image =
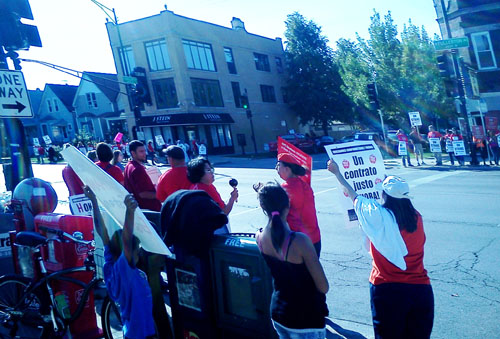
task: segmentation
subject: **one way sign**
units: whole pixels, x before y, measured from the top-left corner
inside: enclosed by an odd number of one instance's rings
[[[17,117],[26,118],[33,117],[33,114],[23,74],[21,71],[4,70],[0,70],[0,117]]]

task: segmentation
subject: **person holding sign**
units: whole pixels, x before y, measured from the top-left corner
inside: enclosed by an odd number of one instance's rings
[[[429,278],[423,264],[425,237],[422,218],[420,214],[413,206],[410,200],[408,183],[399,177],[393,176],[388,176],[378,185],[382,192],[382,204],[373,199],[369,199],[357,194],[342,175],[336,162],[331,159],[328,163],[328,170],[334,174],[345,191],[353,202],[355,211],[362,229],[370,241],[370,253],[373,259],[370,277],[370,293],[372,314],[375,338],[430,338],[433,326],[434,310],[434,297]]]
[[[415,155],[417,163],[418,166],[423,165],[425,165],[423,154],[423,148],[422,143],[423,145],[424,141],[421,136],[418,132],[417,126],[413,126],[411,129],[411,134],[410,132],[409,138],[414,148]],[[419,156],[420,158],[420,163],[419,160]]]
[[[462,135],[457,132],[455,128],[452,128],[450,138],[452,140],[453,148],[454,155],[455,155],[460,165],[465,165],[465,161],[464,157],[465,153],[465,148],[463,139]]]
[[[136,267],[139,260],[140,240],[133,235],[134,227],[134,214],[138,204],[131,194],[125,196],[124,205],[126,206],[124,228],[114,232],[110,240],[108,232],[99,208],[96,196],[89,186],[84,186],[84,193],[92,203],[95,229],[103,241],[105,262],[103,268],[104,279],[110,298],[120,305],[120,313],[123,324],[123,333],[126,338],[146,338],[156,334],[155,326],[153,318],[153,302],[151,290],[145,273]]]
[[[433,125],[429,125],[429,127],[428,138],[431,150],[436,160],[436,165],[442,165],[441,141],[443,138],[442,134],[438,131],[436,131]]]
[[[402,158],[402,162],[404,167],[406,167],[405,157],[406,157],[408,164],[408,166],[413,167],[411,163],[408,146],[408,138],[404,132],[402,131],[404,130],[399,129],[396,135],[398,139],[399,143],[398,153]]]
[[[303,181],[300,177],[307,173],[307,169],[300,165],[297,159],[288,153],[280,153],[278,156],[278,161],[276,165],[276,169],[281,179],[285,180],[282,186],[288,194],[290,201],[290,210],[288,214],[287,221],[292,231],[301,232],[309,236],[316,250],[318,257],[320,256],[321,248],[321,237],[316,214],[314,195],[313,191],[310,185]]]
[[[490,160],[490,165],[493,165],[493,160],[496,165],[499,165],[500,151],[499,145],[500,137],[500,133],[498,133],[496,137],[494,131],[490,130],[488,138],[487,137],[488,146],[490,149],[491,153],[493,157]]]
[[[268,219],[268,225],[256,233],[256,242],[263,257],[270,270],[274,280],[271,304],[271,316],[273,324],[280,338],[319,338],[324,339],[326,335],[325,318],[328,314],[328,309],[326,303],[326,294],[330,288],[323,269],[310,239],[305,233],[291,231],[287,221],[287,215],[290,209],[290,205],[288,196],[284,189],[275,183],[269,183],[258,189],[258,197],[260,205]]]

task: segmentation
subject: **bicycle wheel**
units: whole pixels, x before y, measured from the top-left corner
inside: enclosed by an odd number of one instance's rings
[[[103,332],[106,339],[113,339],[124,338],[123,331],[123,327],[120,314],[119,306],[112,300],[107,295],[103,301],[101,309],[101,323]]]
[[[35,291],[35,292],[25,296],[24,294],[27,287],[31,280],[21,276],[4,276],[0,278],[0,338],[40,338],[44,336],[44,322],[42,316],[47,306],[47,299]]]

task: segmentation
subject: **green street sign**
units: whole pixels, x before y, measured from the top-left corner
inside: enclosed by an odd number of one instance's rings
[[[462,37],[458,38],[455,38],[443,40],[440,40],[434,41],[434,46],[437,52],[438,51],[459,48],[469,47],[469,41],[468,37]]]
[[[133,85],[137,84],[137,78],[135,77],[127,76],[123,76],[123,82],[127,84],[133,84]]]

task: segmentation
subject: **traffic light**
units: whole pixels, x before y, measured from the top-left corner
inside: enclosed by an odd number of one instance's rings
[[[145,103],[150,106],[152,105],[152,102],[146,75],[146,70],[142,67],[135,67],[131,75],[137,79],[137,83],[134,88],[132,96],[134,101],[134,106],[139,106]]]
[[[377,110],[380,109],[380,104],[379,104],[377,91],[376,84],[374,83],[370,83],[368,84],[367,85],[367,89],[368,97],[370,104],[372,108]]]
[[[244,94],[240,96],[240,101],[243,109],[247,109],[248,111],[249,107],[250,109],[249,102],[247,94]]]
[[[32,25],[25,24],[21,22],[21,18],[32,20],[34,20],[28,0],[0,0],[0,43],[7,51],[24,50],[29,49],[29,46],[42,47],[42,45],[37,27]]]
[[[447,56],[444,54],[437,56],[437,63],[439,71],[440,76],[444,78],[448,78],[450,75],[448,68],[448,63]]]

